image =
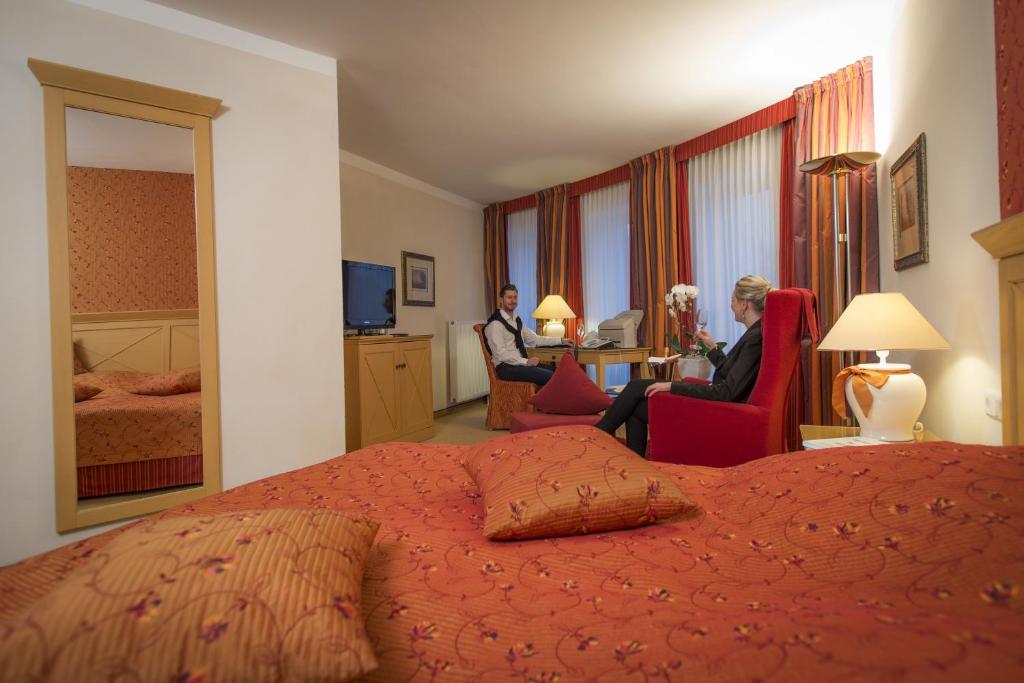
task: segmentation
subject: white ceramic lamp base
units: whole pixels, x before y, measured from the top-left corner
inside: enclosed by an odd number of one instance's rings
[[[558,338],[561,339],[565,337],[566,330],[562,320],[549,320],[545,326],[545,336]]]
[[[869,416],[865,416],[853,392],[852,384],[854,377],[847,378],[845,388],[846,398],[861,428],[860,434],[866,437],[895,442],[914,441],[914,428],[926,402],[926,388],[924,382],[918,375],[908,372],[897,374],[891,374],[885,385],[880,389],[867,385],[873,400]],[[910,365],[891,363],[864,363],[857,367],[878,371],[910,371]]]

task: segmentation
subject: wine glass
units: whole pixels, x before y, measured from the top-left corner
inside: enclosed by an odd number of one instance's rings
[[[699,330],[703,330],[707,327],[708,321],[707,311],[699,308],[696,312],[696,323]]]

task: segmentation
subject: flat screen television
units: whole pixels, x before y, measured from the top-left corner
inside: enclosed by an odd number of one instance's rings
[[[348,330],[360,330],[386,328],[392,328],[396,326],[395,267],[353,261],[343,260],[343,307],[344,327]]]

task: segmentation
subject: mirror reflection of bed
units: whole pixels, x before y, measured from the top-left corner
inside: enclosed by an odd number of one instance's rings
[[[67,107],[69,271],[74,358],[75,432],[78,497],[83,506],[126,500],[156,491],[199,486],[203,480],[195,192],[192,130],[184,128]]]

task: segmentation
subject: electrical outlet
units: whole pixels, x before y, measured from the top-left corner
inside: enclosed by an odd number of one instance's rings
[[[985,411],[988,416],[998,421],[1002,421],[1002,401],[1001,396],[1002,395],[990,392],[985,393]]]

